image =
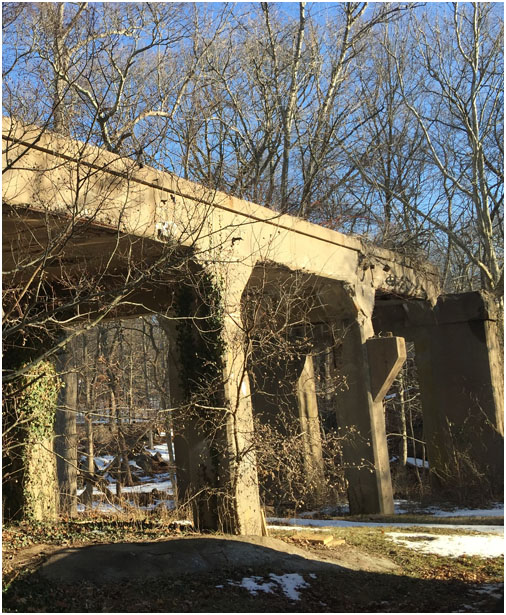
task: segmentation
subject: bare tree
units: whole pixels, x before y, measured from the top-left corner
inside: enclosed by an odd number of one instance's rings
[[[480,278],[472,284],[495,293],[498,297],[502,295],[503,266],[500,254],[503,229],[503,148],[502,144],[503,114],[502,20],[494,4],[458,4],[433,20],[424,14],[417,16],[412,25],[417,54],[421,61],[414,79],[407,80],[402,70],[399,55],[391,48],[387,51],[395,63],[404,102],[421,129],[435,180],[432,200],[426,204],[406,203],[417,215],[426,220],[435,231],[447,235],[449,253],[461,252]]]
[[[361,112],[363,122],[359,130],[342,146],[349,157],[350,167],[359,173],[354,182],[348,181],[346,186],[351,187],[349,199],[355,199],[360,220],[355,223],[355,228],[382,245],[402,251],[409,250],[412,255],[422,251],[427,254],[432,236],[426,226],[409,205],[421,203],[431,188],[422,132],[417,123],[410,115],[403,100],[398,73],[401,69],[404,76],[410,71],[413,53],[412,40],[404,33],[402,25],[383,24],[369,40],[369,61],[363,64],[357,72],[361,90]],[[395,44],[397,67],[390,54],[384,49]]]

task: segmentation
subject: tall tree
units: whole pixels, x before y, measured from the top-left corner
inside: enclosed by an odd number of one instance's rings
[[[389,54],[396,65],[402,94],[406,105],[421,129],[435,180],[431,199],[423,204],[408,203],[418,216],[424,217],[435,231],[447,235],[449,252],[462,252],[478,278],[471,281],[472,287],[481,287],[502,296],[503,268],[501,253],[503,226],[503,26],[498,6],[488,3],[456,4],[441,15],[432,15],[433,9],[415,18],[411,25],[420,64],[415,78],[408,81],[403,73],[399,56],[390,49]]]

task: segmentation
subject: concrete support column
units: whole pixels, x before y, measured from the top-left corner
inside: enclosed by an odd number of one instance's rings
[[[183,324],[174,314],[168,318],[160,317],[159,321],[168,341],[167,368],[166,380],[168,384],[167,396],[173,409],[174,441],[178,505],[189,505],[193,512],[194,526],[204,529],[218,529],[219,525],[217,513],[216,495],[210,493],[216,489],[216,478],[211,457],[209,442],[204,426],[199,419],[199,411],[190,404],[191,388],[189,382],[184,382],[185,375],[182,368],[185,357],[181,356],[178,340],[179,333],[178,328]],[[186,351],[191,353],[191,345]],[[190,332],[197,337],[195,332]],[[205,496],[200,498],[198,494]]]
[[[207,308],[205,298],[195,294],[188,304],[189,314],[177,314],[185,320],[163,320],[163,326],[173,348],[169,358],[170,402],[180,407],[175,414],[175,450],[180,501],[191,503],[195,525],[201,529],[224,531],[228,533],[262,535],[262,524],[255,454],[253,444],[254,432],[249,381],[246,366],[248,352],[241,327],[241,295],[250,273],[247,269],[230,285],[225,285],[221,292],[222,306],[209,322],[202,316]],[[194,323],[187,317],[198,316]]]
[[[501,354],[499,349],[497,323],[491,301],[479,293],[469,293],[464,295],[452,295],[440,298],[435,311],[437,324],[415,331],[416,362],[419,380],[429,461],[438,488],[454,487],[456,481],[464,481],[469,487],[472,482],[487,487],[497,496],[501,494],[503,483],[503,387]]]
[[[2,512],[4,520],[17,521],[24,520],[44,522],[53,522],[58,519],[59,507],[57,465],[54,450],[54,422],[58,404],[58,396],[61,382],[52,363],[43,361],[28,371],[11,382],[4,383],[2,405],[3,435],[2,462]],[[43,340],[38,337],[19,337],[3,349],[3,368],[7,374],[16,373],[45,349],[45,345],[53,341],[49,335]]]
[[[343,445],[343,455],[346,466],[346,472],[350,510],[353,514],[364,513],[374,513],[391,514],[394,510],[390,471],[385,426],[384,410],[382,401],[385,394],[405,359],[405,347],[402,338],[380,338],[368,339],[372,332],[371,321],[359,314],[356,320],[344,322],[344,333],[342,343],[342,363],[346,387],[337,395],[337,412],[338,424],[349,427],[349,431]]]
[[[278,433],[280,438],[300,434],[303,447],[304,463],[303,470],[307,485],[312,487],[308,492],[314,506],[319,505],[325,478],[319,416],[314,373],[313,359],[311,355],[265,357],[257,351],[250,367],[254,381],[253,394],[253,407],[256,418],[262,423],[270,425]],[[274,495],[272,485],[263,484],[266,494]]]
[[[298,409],[301,433],[303,435],[305,471],[311,482],[315,487],[315,496],[317,500],[325,479],[320,424],[316,391],[313,359],[312,355],[307,355],[304,360],[303,367],[297,382],[297,393]]]
[[[377,303],[374,317],[376,331],[393,331],[415,343],[415,357],[422,404],[425,437],[434,487],[443,491],[455,489],[459,480],[464,488],[471,488],[471,483],[497,497],[501,495],[503,483],[503,363],[499,344],[498,316],[493,299],[480,291],[441,296],[434,307],[426,302],[413,300],[385,300]]]
[[[166,416],[165,425],[166,432],[173,428],[173,437],[166,437],[168,447],[173,444],[176,469],[175,476],[171,473],[174,499],[178,506],[185,503],[190,482],[190,462],[188,442],[183,433],[184,420],[182,420],[183,407],[185,402],[185,396],[180,376],[181,359],[177,345],[177,321],[173,313],[170,317],[159,316],[158,320],[163,331],[167,342],[166,369],[165,379],[166,387],[164,398],[165,405],[170,407],[172,416]]]
[[[223,474],[228,484],[228,506],[226,525],[232,533],[258,535],[262,535],[262,522],[255,451],[254,450],[254,431],[250,384],[247,369],[248,348],[246,346],[242,330],[239,326],[239,312],[225,315],[224,333],[226,345],[224,360],[224,404],[227,409],[225,434],[227,455]]]

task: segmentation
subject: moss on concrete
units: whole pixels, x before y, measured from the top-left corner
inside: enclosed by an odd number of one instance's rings
[[[58,484],[56,470],[56,460],[53,450],[53,429],[59,391],[62,385],[52,365],[46,361],[39,364],[9,387],[6,392],[8,400],[8,422],[12,436],[6,454],[8,458],[7,468],[9,472],[7,479],[6,499],[4,503],[6,516],[15,519],[27,519],[39,521],[47,521],[56,519],[58,514]]]

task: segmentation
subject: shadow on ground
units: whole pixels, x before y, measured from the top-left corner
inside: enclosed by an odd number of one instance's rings
[[[193,574],[240,567],[264,568],[269,566],[284,572],[323,571],[332,572],[338,569],[361,569],[378,572],[390,572],[398,567],[386,558],[365,555],[361,561],[345,556],[342,561],[315,555],[278,539],[266,537],[232,537],[190,537],[150,543],[122,543],[65,549],[52,556],[42,566],[40,571],[43,576],[54,581],[71,583],[85,580],[99,584],[126,579],[144,579],[159,576],[178,576],[184,574]]]
[[[4,593],[3,612],[459,612],[498,612],[497,599],[470,592],[470,587],[463,582],[416,579],[394,573],[399,568],[387,559],[365,556],[358,569],[356,553],[351,566],[345,561],[325,559],[275,539],[254,537],[190,537],[159,542],[143,543],[121,543],[64,549],[53,555],[36,570],[17,578]],[[270,593],[260,589],[254,595],[244,587],[246,578],[261,586],[272,580],[271,574],[279,575],[299,573],[302,582],[297,600],[280,586],[271,583]]]

